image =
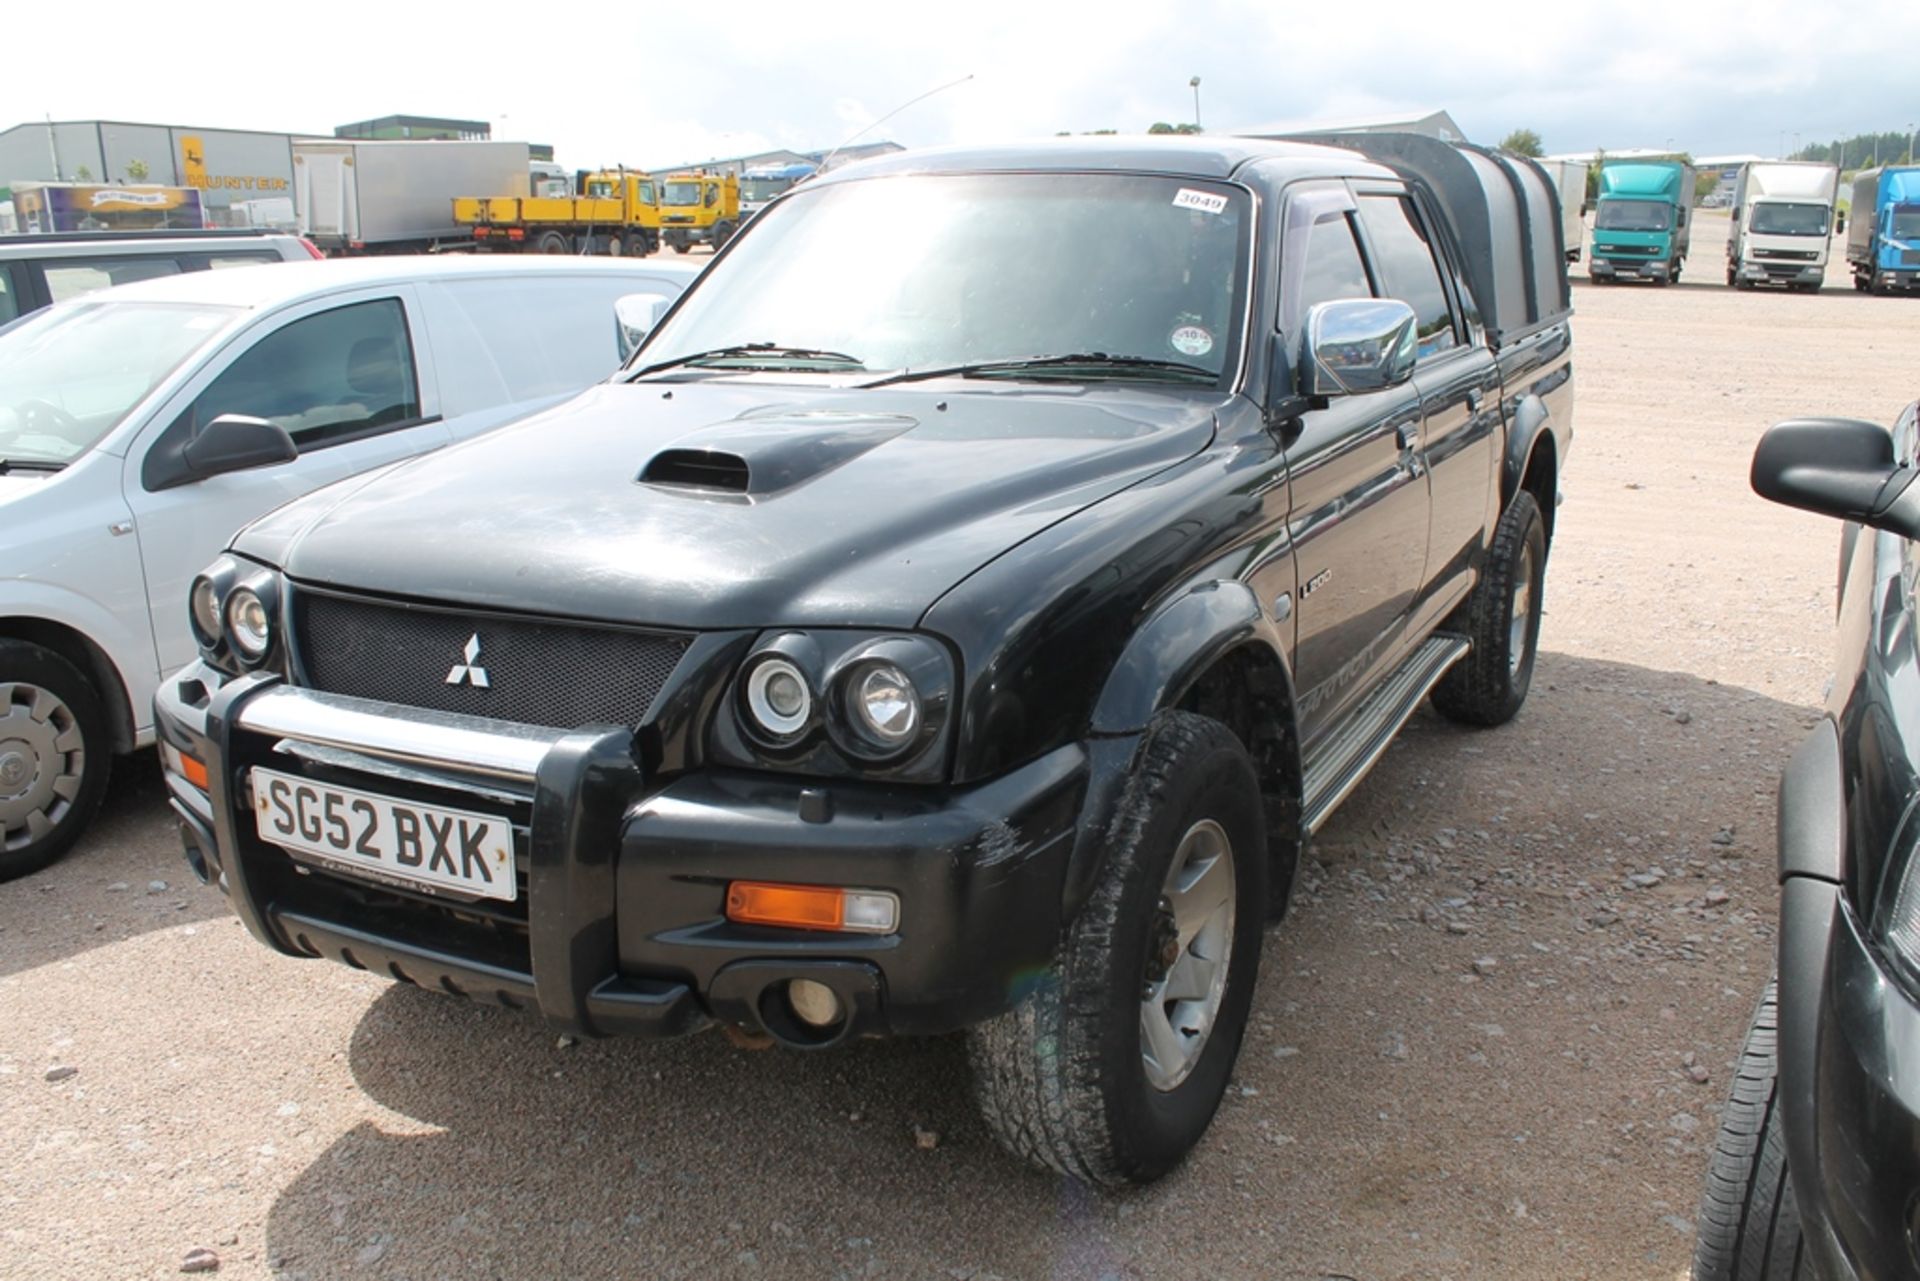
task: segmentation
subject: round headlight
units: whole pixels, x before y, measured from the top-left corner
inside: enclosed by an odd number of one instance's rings
[[[763,660],[753,668],[746,685],[746,703],[751,718],[762,732],[774,738],[789,738],[803,731],[810,721],[813,707],[813,695],[804,675],[797,666],[782,657]]]
[[[225,610],[228,636],[235,650],[246,659],[256,661],[264,657],[271,645],[271,621],[265,605],[252,589],[240,586],[228,598]]]
[[[857,673],[853,679],[849,704],[858,728],[878,746],[895,749],[908,743],[918,730],[921,722],[920,698],[911,680],[904,671],[890,663],[876,663]]]
[[[221,633],[221,617],[216,589],[211,579],[203,574],[194,581],[190,594],[190,617],[197,639],[204,645],[212,646],[218,643]]]

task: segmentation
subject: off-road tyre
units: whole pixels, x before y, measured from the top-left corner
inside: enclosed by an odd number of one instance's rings
[[[1532,495],[1524,490],[1515,493],[1497,524],[1492,545],[1479,583],[1442,629],[1465,633],[1472,650],[1452,667],[1431,692],[1432,705],[1442,716],[1460,723],[1489,727],[1504,724],[1518,713],[1528,693],[1537,655],[1547,549],[1544,520]],[[1516,598],[1524,587],[1523,626],[1514,630]]]
[[[100,807],[112,761],[108,720],[98,694],[89,680],[66,659],[40,646],[14,639],[0,639],[0,882],[39,870],[68,851]],[[49,795],[54,777],[78,777],[77,785],[65,784]],[[23,812],[33,797],[44,801],[31,806],[40,817],[29,820]]]
[[[1801,1281],[1814,1275],[1805,1257],[1801,1218],[1787,1169],[1784,1125],[1778,1109],[1776,984],[1770,981],[1764,990],[1743,1045],[1709,1165],[1700,1206],[1692,1273],[1693,1281]]]
[[[1106,841],[1106,864],[1088,901],[1068,930],[1052,965],[1011,1011],[969,1030],[968,1043],[976,1103],[989,1129],[1010,1153],[1040,1168],[1104,1187],[1153,1181],[1177,1165],[1202,1137],[1222,1097],[1249,1017],[1267,912],[1267,849],[1258,780],[1246,750],[1231,731],[1211,718],[1171,710],[1154,718]],[[1151,1085],[1142,1059],[1144,987],[1167,879],[1181,838],[1210,819],[1230,840],[1234,913],[1227,973],[1217,1013],[1187,1075],[1168,1091]]]

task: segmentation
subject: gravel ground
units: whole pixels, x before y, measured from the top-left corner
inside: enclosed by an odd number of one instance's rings
[[[1575,286],[1579,407],[1532,701],[1511,727],[1467,733],[1423,713],[1321,836],[1294,917],[1271,936],[1239,1076],[1206,1142],[1188,1165],[1153,1189],[1106,1198],[1011,1165],[971,1114],[959,1041],[867,1044],[824,1056],[739,1052],[716,1034],[668,1044],[562,1043],[532,1020],[265,952],[183,868],[150,760],[123,767],[100,827],[60,866],[0,889],[0,1252],[0,1275],[119,1278],[175,1276],[195,1248],[213,1252],[223,1277],[824,1277],[1677,1278],[1686,1272],[1697,1192],[1733,1054],[1771,962],[1773,797],[1778,770],[1814,716],[1827,678],[1837,526],[1759,503],[1744,483],[1753,441],[1771,420],[1807,412],[1890,420],[1906,400],[1920,303],[1855,295],[1837,269],[1820,297],[1733,293],[1718,284],[1724,217],[1702,214],[1688,281],[1670,289]]]

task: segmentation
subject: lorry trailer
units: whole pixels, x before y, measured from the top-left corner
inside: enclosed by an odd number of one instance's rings
[[[1865,170],[1855,175],[1848,227],[1847,256],[1856,290],[1876,293],[1920,289],[1920,167],[1886,167]]]
[[[1761,284],[1776,284],[1795,291],[1817,292],[1824,280],[1839,173],[1837,165],[1814,162],[1756,161],[1741,165],[1735,184],[1725,278],[1729,287],[1748,288]]]
[[[453,197],[476,191],[525,196],[530,191],[529,148],[524,142],[315,140],[293,143],[294,207],[301,232],[330,256],[367,254],[432,252],[454,244],[466,249],[472,237],[452,216]]]
[[[1559,195],[1565,257],[1570,264],[1579,261],[1585,237],[1585,215],[1587,211],[1588,165],[1578,161],[1540,159],[1535,162],[1548,174]]]
[[[1690,242],[1690,211],[1694,202],[1695,178],[1693,167],[1676,160],[1605,162],[1600,170],[1588,276],[1595,284],[1627,279],[1644,279],[1661,286],[1680,279]]]

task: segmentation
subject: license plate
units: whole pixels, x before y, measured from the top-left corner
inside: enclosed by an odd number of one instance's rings
[[[344,870],[482,897],[509,900],[517,897],[511,823],[501,818],[415,803],[321,783],[256,767],[251,776],[257,831],[262,839]]]

